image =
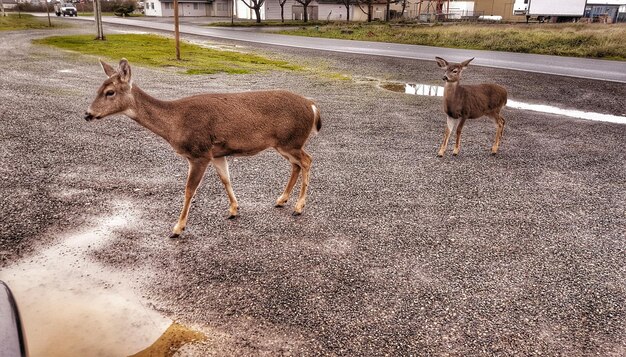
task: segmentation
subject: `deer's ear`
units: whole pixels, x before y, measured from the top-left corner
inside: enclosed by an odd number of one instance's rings
[[[447,68],[449,64],[446,60],[440,57],[435,57],[437,63],[439,67],[443,69],[447,69]]]
[[[113,67],[106,63],[101,60],[99,60],[102,68],[106,75],[109,77],[110,77],[117,72],[116,71]]]
[[[131,79],[131,68],[128,61],[124,58],[122,59],[121,59],[118,67],[117,72],[119,75],[121,81],[124,82],[129,83]]]
[[[470,62],[474,59],[474,57],[472,58],[467,60],[461,63],[461,64],[464,68],[468,66]]]

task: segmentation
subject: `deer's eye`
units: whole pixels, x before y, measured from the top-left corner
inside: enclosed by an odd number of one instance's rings
[[[453,73],[458,73],[458,71],[459,70],[455,69],[454,68]]]
[[[115,95],[115,92],[112,90],[108,90],[107,92],[106,90],[105,96],[107,97],[111,97]]]

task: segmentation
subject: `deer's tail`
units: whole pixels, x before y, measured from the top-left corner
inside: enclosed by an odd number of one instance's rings
[[[312,104],[311,107],[313,111],[314,115],[314,119],[315,131],[318,132],[321,130],[322,124],[319,110],[315,104]]]

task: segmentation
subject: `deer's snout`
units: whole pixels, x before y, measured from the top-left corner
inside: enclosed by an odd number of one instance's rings
[[[442,78],[442,80],[447,82],[449,80],[447,76],[448,75],[444,75]]]
[[[89,112],[85,112],[84,117],[84,118],[86,121],[90,121],[94,119],[95,117]]]

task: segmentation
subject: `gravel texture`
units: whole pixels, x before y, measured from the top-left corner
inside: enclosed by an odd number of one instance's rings
[[[209,335],[207,343],[184,347],[178,355],[197,355],[504,356],[519,355],[618,356],[626,354],[626,156],[621,150],[626,139],[626,126],[506,109],[507,126],[498,156],[488,154],[496,128],[487,118],[466,123],[460,156],[435,157],[445,124],[440,98],[412,96],[382,90],[369,78],[438,84],[441,73],[434,61],[428,62],[337,54],[262,46],[257,51],[310,66],[311,71],[230,75],[188,76],[166,69],[133,68],[134,83],[158,98],[175,98],[203,92],[285,88],[315,99],[322,111],[323,129],[306,147],[314,158],[308,203],[303,216],[290,216],[294,198],[283,210],[272,207],[288,179],[290,164],[271,150],[253,157],[230,159],[232,181],[241,207],[241,217],[226,221],[228,201],[217,176],[210,168],[192,206],[187,230],[179,240],[166,239],[181,207],[187,162],[175,155],[167,143],[123,116],[87,123],[81,117],[104,78],[96,58],[30,45],[30,39],[51,34],[47,31],[0,32],[0,179],[0,266],[5,266],[112,210],[114,202],[129,201],[141,219],[138,224],[118,231],[113,243],[91,255],[115,269],[151,273],[142,290],[155,308],[178,322],[196,327]],[[625,113],[626,85],[474,67],[465,71],[465,84],[492,80],[507,87],[512,99],[620,115]],[[333,80],[328,72],[348,73],[354,80]]]

